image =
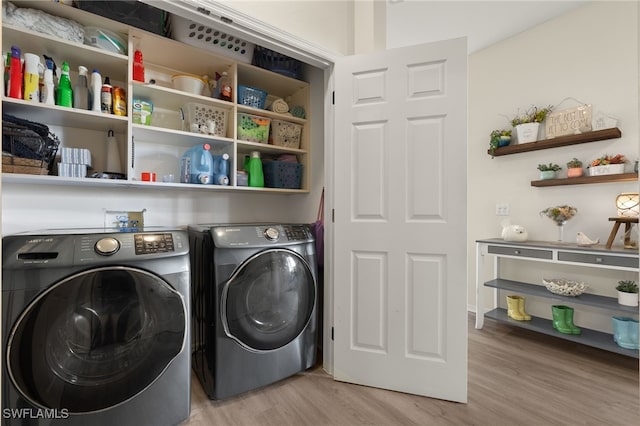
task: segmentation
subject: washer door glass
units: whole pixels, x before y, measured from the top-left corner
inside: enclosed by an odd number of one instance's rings
[[[22,396],[35,405],[46,408],[66,409],[71,413],[83,413],[109,408],[134,396],[151,384],[180,352],[184,344],[186,313],[182,298],[170,285],[157,276],[142,270],[123,267],[105,267],[82,272],[55,284],[28,306],[16,323],[9,338],[7,356],[10,377]]]
[[[314,276],[305,260],[295,252],[281,249],[273,249],[261,252],[244,262],[236,271],[225,285],[222,297],[222,309],[223,323],[227,334],[246,347],[256,350],[272,350],[284,346],[296,338],[304,329],[310,320],[314,307],[316,292]]]

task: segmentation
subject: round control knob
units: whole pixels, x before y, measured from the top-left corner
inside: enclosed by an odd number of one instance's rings
[[[274,241],[278,239],[279,235],[279,233],[277,229],[272,227],[268,227],[264,232],[265,237],[269,240],[272,241]]]
[[[95,245],[95,250],[98,254],[106,256],[112,255],[118,251],[120,247],[120,243],[117,239],[110,237],[106,238],[101,238]]]

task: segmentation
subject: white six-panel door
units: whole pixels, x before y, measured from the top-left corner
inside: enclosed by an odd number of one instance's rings
[[[467,401],[466,161],[467,57],[466,38],[342,58],[335,65],[334,225],[334,377],[338,380],[461,402]]]

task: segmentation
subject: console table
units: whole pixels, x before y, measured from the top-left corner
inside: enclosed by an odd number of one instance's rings
[[[557,295],[550,292],[541,284],[534,284],[500,278],[500,259],[505,258],[518,259],[536,262],[544,262],[639,272],[639,258],[638,251],[619,248],[606,249],[603,245],[588,247],[580,247],[575,244],[534,241],[520,242],[508,242],[497,238],[476,241],[476,301],[477,305],[476,328],[482,329],[485,317],[509,324],[617,353],[638,358],[640,351],[622,348],[615,343],[611,334],[581,327],[582,331],[581,335],[571,335],[560,333],[553,329],[551,320],[532,316],[531,321],[517,321],[508,317],[507,310],[499,307],[498,296],[500,290],[550,299],[562,303],[588,305],[610,312],[612,316],[629,316],[638,319],[639,307],[630,307],[618,304],[616,298],[602,296],[585,293],[575,297]],[[484,299],[482,290],[484,286],[494,288],[494,304],[496,308],[483,314]],[[494,256],[494,279],[484,282],[484,266],[483,257],[488,255]]]

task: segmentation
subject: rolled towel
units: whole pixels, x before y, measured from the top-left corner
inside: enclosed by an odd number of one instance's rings
[[[289,111],[289,107],[287,103],[284,99],[278,99],[274,100],[271,104],[268,109],[274,112],[284,114],[288,112]]]
[[[301,106],[296,106],[291,109],[291,114],[295,117],[301,118],[305,118],[306,114],[304,108]]]

